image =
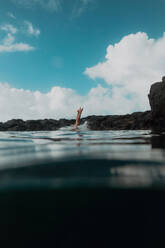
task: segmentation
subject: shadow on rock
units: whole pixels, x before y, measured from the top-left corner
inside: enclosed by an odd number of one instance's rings
[[[156,136],[152,136],[151,139],[152,148],[160,148],[165,149],[165,134],[161,134],[163,135]]]

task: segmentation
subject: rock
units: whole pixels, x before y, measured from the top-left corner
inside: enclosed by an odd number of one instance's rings
[[[162,77],[162,82],[165,83],[165,76]]]
[[[75,122],[75,120],[74,120],[60,119],[59,122],[60,127],[63,127],[73,125]]]
[[[26,124],[26,130],[29,131],[51,131],[59,129],[60,127],[59,121],[52,119],[45,119],[43,120],[27,120],[25,126]]]
[[[83,118],[80,120],[80,124],[85,124],[83,123],[87,122],[87,125],[90,130],[127,130],[150,129],[151,125],[151,115],[150,111],[145,111],[147,112],[138,112],[131,114],[123,115],[119,115],[97,116],[90,116]],[[52,119],[36,120],[30,120],[24,121],[20,119],[13,119],[3,123],[1,121],[0,126],[0,131],[50,131],[57,130],[62,127],[74,125],[75,121],[74,119],[69,120],[65,119],[56,120]]]
[[[165,132],[165,82],[165,77],[163,77],[162,80],[162,82],[159,82],[155,83],[151,86],[149,95],[148,95],[151,108],[152,119],[151,128],[152,126],[152,131],[157,133],[158,132]]]
[[[132,114],[123,115],[119,115],[99,116],[92,116],[89,118],[88,116],[88,120],[87,125],[89,129],[94,130],[146,130],[151,128],[151,112],[149,111],[145,111],[147,112],[136,112]]]
[[[10,120],[4,123],[0,126],[0,129],[2,129],[10,131],[24,131],[26,130],[25,123],[23,120],[19,119],[14,119]]]
[[[60,119],[60,120],[49,119],[39,120],[30,120],[24,121],[20,119],[13,119],[3,123],[1,121],[0,126],[0,131],[51,131],[56,130],[62,127],[69,126],[74,124],[75,120]]]
[[[162,135],[153,135],[151,138],[151,142],[152,148],[165,149],[165,134],[160,134]]]

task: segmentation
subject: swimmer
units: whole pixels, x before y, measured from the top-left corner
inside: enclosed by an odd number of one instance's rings
[[[76,130],[79,124],[80,124],[80,120],[83,109],[83,108],[80,107],[77,111],[77,115],[75,125]]]

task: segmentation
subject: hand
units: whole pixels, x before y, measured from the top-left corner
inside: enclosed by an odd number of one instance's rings
[[[80,107],[77,111],[77,115],[75,125],[76,129],[78,126],[80,121],[82,110],[83,112],[83,108]]]
[[[80,107],[77,111],[79,115],[80,114],[81,116],[81,114],[83,110],[84,109]]]

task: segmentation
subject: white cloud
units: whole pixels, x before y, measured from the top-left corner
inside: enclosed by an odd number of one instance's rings
[[[18,4],[26,8],[33,8],[37,6],[39,6],[44,9],[51,11],[56,11],[60,10],[61,6],[61,4],[62,0],[10,0],[16,4]]]
[[[165,59],[165,34],[163,34],[163,37],[158,39],[149,39],[146,33],[139,32],[135,34],[131,34],[122,38],[120,42],[113,45],[108,45],[105,61],[99,63],[95,66],[86,69],[84,73],[92,79],[100,78],[104,79],[107,84],[111,86],[111,99],[112,101],[109,107],[110,112],[114,113],[114,108],[116,111],[117,107],[113,104],[117,104],[118,108],[118,112],[124,113],[133,111],[138,110],[144,110],[149,109],[148,97],[149,89],[151,84],[156,81],[160,81],[161,77],[165,73],[164,69]]]
[[[17,31],[17,27],[16,29],[13,25],[9,24],[5,24],[4,26],[3,24],[0,28],[2,30],[6,32],[9,32],[13,34],[16,34],[18,30]]]
[[[8,33],[6,37],[4,38],[3,43],[5,46],[10,46],[15,40],[14,36],[12,34]]]
[[[36,36],[36,37],[40,35],[40,30],[36,28],[34,28],[31,22],[27,21],[24,22],[27,27],[27,33],[30,35]]]
[[[84,106],[83,116],[91,115],[96,114],[110,114],[110,109],[115,107],[119,114],[120,110],[114,105],[118,103],[118,98],[112,99],[110,97],[111,92],[99,85],[95,88],[91,89],[86,96],[81,96],[73,90],[68,88],[54,87],[47,93],[42,93],[38,91],[33,92],[29,90],[27,90],[12,88],[9,84],[5,83],[0,83],[0,121],[5,121],[14,118],[20,118],[25,120],[30,119],[36,119],[53,118],[57,119],[62,118],[75,118],[76,111],[80,106]],[[125,111],[129,111],[131,107],[130,101],[124,98],[122,103]],[[126,103],[129,102],[129,104]]]
[[[18,51],[21,52],[21,51],[25,52],[30,51],[36,49],[28,44],[24,43],[15,43],[13,44],[8,45],[10,44],[3,44],[1,45],[0,43],[0,53],[5,52],[14,52]]]
[[[0,28],[1,31],[5,32],[5,36],[0,42],[0,53],[5,52],[9,52],[24,51],[30,51],[35,49],[34,47],[26,43],[22,42],[16,42],[16,36],[18,32],[23,32],[23,31],[19,26],[19,29],[10,24],[3,24],[5,25],[1,25]],[[27,30],[28,34],[33,35],[37,37],[40,33],[40,30],[33,27],[32,23],[27,21],[25,23],[27,27]]]
[[[24,52],[33,50],[36,49],[28,44],[20,42],[20,43],[15,42],[15,37],[12,35],[14,34],[8,33],[4,39],[0,43],[0,53],[5,52],[9,52],[24,51]]]
[[[16,18],[13,13],[9,12],[6,14],[13,19],[17,19]]]

